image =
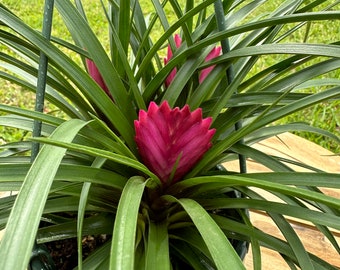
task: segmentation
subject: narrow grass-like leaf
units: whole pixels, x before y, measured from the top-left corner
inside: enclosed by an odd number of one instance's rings
[[[129,41],[130,32],[123,29],[130,29],[130,23],[128,27],[120,25],[119,29],[120,33],[124,37],[119,37],[114,26],[110,20],[108,15],[105,10],[105,14],[110,24],[111,35],[112,37],[112,42],[114,42],[114,46],[110,45],[114,49],[112,53],[116,53],[119,55],[113,56],[114,61],[120,62],[114,66],[120,69],[121,76],[124,77],[124,72],[128,78],[129,84],[135,99],[135,101],[139,109],[143,109],[146,110],[146,106],[143,99],[138,86],[138,81],[135,80],[133,72],[129,64],[128,59],[128,42],[125,46],[121,43],[125,41],[127,42]],[[124,17],[129,16],[129,8],[124,8],[125,2],[124,0],[124,5],[119,8],[120,11],[119,15],[124,14]],[[126,40],[121,40],[120,38],[128,39]],[[127,35],[127,37],[124,36]]]
[[[129,121],[126,117],[133,115],[134,113],[124,114],[110,98],[104,92],[84,70],[68,57],[45,39],[37,32],[31,28],[12,14],[0,7],[0,20],[2,20],[11,28],[22,35],[40,48],[58,68],[62,72],[67,75],[70,80],[75,84],[88,99],[90,99],[93,105],[98,107],[117,129],[129,146],[132,146],[131,149],[135,149],[135,143],[131,134],[133,134],[133,120]],[[67,13],[75,9],[70,2],[64,0],[64,11]],[[112,80],[110,70],[104,68],[104,72],[110,82]],[[132,106],[126,106],[125,102],[124,107],[131,107],[127,110],[132,110]],[[121,90],[119,93],[124,93],[121,95],[128,95]],[[110,84],[116,86],[115,81]],[[57,1],[56,6],[58,6],[60,1]],[[92,46],[100,46],[97,41],[96,45]],[[65,7],[69,7],[70,4],[71,6],[69,10]],[[76,32],[78,31],[78,27],[76,27]],[[112,66],[111,61],[110,64]]]
[[[340,255],[340,243],[338,243],[338,242],[335,235],[332,234],[332,233],[327,227],[323,226],[317,226],[318,230],[326,237],[336,250]]]
[[[161,265],[163,270],[171,270],[169,252],[168,232],[167,223],[165,222],[159,223],[155,223],[151,221],[149,224],[149,228],[147,245],[145,270],[158,270]]]
[[[4,104],[0,104],[0,111],[25,117],[38,120],[41,121],[54,125],[59,125],[65,121],[65,120],[62,119],[51,115],[45,114],[22,108],[11,106]]]
[[[9,50],[14,50],[15,56],[20,59],[24,59],[26,61],[20,61],[13,57],[4,55],[5,56],[0,55],[0,59],[1,59],[13,66],[18,68],[12,71],[16,76],[21,77],[35,85],[35,81],[34,79],[37,75],[37,64],[39,60],[39,53],[36,48],[19,37],[9,37],[5,34],[4,36],[4,32],[0,32],[0,35],[5,37],[2,39],[3,43],[7,45]],[[50,91],[57,90],[61,94],[70,100],[75,101],[75,105],[83,114],[91,110],[90,105],[84,102],[83,101],[82,97],[78,92],[74,91],[70,91],[73,87],[68,80],[67,80],[61,75],[60,70],[56,69],[51,66],[48,66],[47,83],[47,98],[50,99]],[[75,112],[75,108],[74,108],[69,104],[60,102],[59,105],[63,105],[68,107],[71,111]],[[20,79],[18,78],[14,79],[15,82],[20,84]],[[27,76],[23,76],[23,74],[31,75],[32,77]],[[32,91],[34,91],[37,89],[33,89],[27,88]],[[68,48],[70,46],[64,45]],[[28,62],[29,64],[25,63]]]
[[[214,269],[214,264],[209,261],[205,260],[202,256],[202,254],[184,241],[180,241],[180,240],[176,241],[172,240],[171,243],[171,247],[174,251],[173,250],[174,255],[175,255],[181,259],[186,262],[196,270],[199,270]],[[200,260],[197,259],[199,256]]]
[[[65,143],[61,141],[52,140],[52,139],[39,138],[35,138],[31,141],[36,141],[48,144],[67,148],[67,149],[82,153],[88,154],[92,156],[106,158],[115,162],[126,165],[139,170],[143,172],[151,177],[156,180],[159,178],[154,174],[142,163],[134,159],[132,159],[123,155],[116,154],[106,150],[99,149],[94,147],[90,147],[78,144],[70,143]]]
[[[4,116],[0,116],[0,124],[1,126],[17,128],[26,131],[24,130],[31,132],[32,130],[32,126],[33,120],[27,118],[14,115],[2,115]],[[42,135],[45,136],[49,136],[54,131],[55,127],[48,124],[43,123],[42,130]]]
[[[209,74],[197,88],[193,92],[188,99],[188,104],[192,110],[197,109],[195,108],[201,107],[203,102],[206,101],[208,102],[211,101],[215,90],[217,89],[217,85],[221,82],[221,79],[225,77],[225,72],[226,66],[224,65],[218,65],[214,67],[214,68]],[[232,101],[230,102],[232,103],[227,105],[228,106],[233,106],[232,104],[237,104]]]
[[[287,105],[277,109],[272,112],[262,112],[261,116],[256,117],[250,124],[246,125],[223,140],[215,144],[195,166],[188,175],[189,178],[195,175],[205,167],[210,166],[214,158],[215,160],[219,153],[222,153],[228,149],[234,144],[244,137],[252,132],[257,130],[283,117],[307,107],[321,102],[326,100],[340,96],[339,89],[340,91],[340,87],[333,87],[333,88],[311,95],[291,103]]]
[[[110,247],[111,245],[111,240],[109,240],[109,241],[103,244],[103,246],[102,246],[97,249],[87,257],[84,261],[83,265],[83,269],[88,270],[94,270],[98,269],[99,270],[104,268],[100,268],[101,264],[106,260],[109,258]],[[80,268],[76,267],[75,270],[77,270]]]
[[[292,23],[310,21],[335,20],[339,18],[340,12],[338,11],[328,11],[326,12],[317,12],[299,13],[282,16],[272,17],[265,19],[243,24],[239,26],[230,28],[211,35],[208,37],[196,43],[192,48],[196,52],[208,46],[216,43],[224,39],[235,35],[242,34],[249,31],[288,23]],[[310,46],[307,44],[299,44],[306,47]],[[313,54],[319,55],[316,49]],[[208,63],[214,63],[216,59],[212,60]],[[220,59],[224,57],[230,58],[227,56],[221,56]],[[272,47],[269,44],[267,47],[268,48]],[[277,46],[280,44],[271,44]],[[335,54],[334,57],[338,57]],[[304,53],[301,51],[302,55]],[[206,65],[208,65],[207,61]],[[283,51],[284,50],[278,50]]]
[[[45,145],[34,162],[26,177],[8,221],[6,232],[0,244],[0,257],[3,258],[0,263],[0,269],[26,269],[34,242],[35,236],[46,199],[50,188],[60,163],[67,149]],[[53,134],[51,138],[59,139],[63,141],[71,141],[83,126],[84,127],[87,123],[80,120],[71,120],[61,125]]]
[[[216,215],[212,215],[213,218],[218,225],[225,231],[229,231],[231,230],[242,235],[251,236],[258,240],[261,246],[268,248],[279,253],[280,254],[285,256],[297,264],[297,260],[291,248],[288,243],[282,240],[257,229],[252,226],[250,227],[241,223],[235,221],[221,216]],[[336,270],[336,268],[330,264],[322,260],[313,254],[309,254],[311,258],[316,269],[320,269],[327,270],[329,269]]]
[[[173,185],[168,192],[171,194],[178,194],[178,190],[185,193],[185,186],[191,189],[195,186],[197,186],[196,190],[192,191],[191,196],[197,196],[203,193],[218,190],[223,193],[223,188],[234,186],[251,186],[260,188],[268,191],[272,191],[302,198],[325,204],[336,209],[340,209],[340,199],[331,197],[320,193],[299,188],[293,188],[286,183],[283,184],[276,180],[276,181],[249,178],[245,175],[241,176],[231,175],[213,175],[215,176],[197,177],[181,181]],[[291,183],[292,185],[303,186],[308,186],[308,184],[314,173],[309,173],[310,177],[300,179],[300,182]],[[336,183],[329,185],[336,186],[340,185],[340,180],[338,176],[330,175],[331,177],[327,179],[327,174],[325,174],[324,179],[328,180],[335,179]],[[293,182],[296,180],[294,176],[299,176],[299,173],[291,173],[291,177],[290,181]],[[314,174],[318,178],[320,174]],[[320,179],[313,179],[320,182]],[[321,183],[320,186],[324,186]]]
[[[311,133],[313,133],[325,136],[330,138],[336,142],[340,143],[340,138],[333,133],[323,129],[311,126],[307,123],[299,122],[295,123],[291,123],[274,126],[270,126],[262,128],[259,129],[252,133],[247,136],[245,140],[248,144],[252,144],[256,142],[258,142],[267,138],[275,136],[281,134],[285,132],[299,131],[303,131]]]
[[[217,199],[211,200],[208,199],[204,200],[197,200],[207,209],[219,209],[223,208],[228,209],[237,208],[250,209],[248,208],[262,210],[269,212],[278,213],[310,221],[316,224],[320,224],[338,229],[340,229],[340,218],[328,213],[324,213],[302,207],[288,205],[286,204],[269,201],[249,199],[235,199]]]
[[[305,172],[294,173],[284,172],[276,172],[278,173],[272,172],[274,173],[249,173],[246,175],[248,179],[249,178],[261,180],[288,185],[304,186],[321,187],[340,189],[340,178],[339,174],[333,173],[319,173],[317,174]]]
[[[82,255],[82,234],[83,224],[85,216],[86,206],[88,202],[88,197],[91,186],[91,182],[85,182],[83,185],[79,200],[79,204],[77,218],[77,236],[78,256],[78,267],[80,270],[84,269],[82,267],[83,256]],[[92,165],[92,167],[98,168],[100,167],[104,164],[106,160],[105,159],[97,158]]]
[[[245,145],[241,144],[235,144],[230,148],[231,150],[237,152],[235,153],[241,154],[249,158],[253,159],[261,164],[274,171],[292,171],[292,169],[288,167],[288,166],[274,158],[260,151]]]
[[[157,41],[148,52],[144,58],[136,75],[137,81],[141,77],[144,72],[149,68],[149,64],[151,60],[157,52],[161,47],[177,29],[181,27],[183,23],[187,20],[192,16],[198,13],[203,9],[212,4],[216,0],[206,0],[198,5],[194,8],[189,11],[174,23]],[[147,98],[152,95],[153,89],[158,87],[164,80],[160,80],[159,82],[152,80],[153,83],[157,83],[159,85],[151,85],[147,88],[151,88],[146,95]],[[180,60],[178,59],[177,63],[174,61],[172,66],[170,65],[166,72],[162,75],[165,80],[167,73],[175,67],[178,62],[183,61],[183,59]],[[213,42],[210,44],[217,43]],[[198,52],[199,50],[195,51]]]
[[[174,107],[175,104],[179,96],[184,93],[188,91],[186,89],[185,91],[185,86],[190,78],[191,78],[197,69],[201,62],[205,59],[206,55],[203,53],[191,59],[188,59],[179,70],[176,75],[174,79],[167,90],[166,90],[162,100],[167,100],[170,106],[170,107]],[[170,60],[169,64],[172,61]]]
[[[162,26],[165,31],[168,30],[169,26],[169,23],[165,12],[164,7],[161,3],[160,1],[156,0],[152,0],[152,3],[155,9],[155,11],[160,21]],[[174,41],[172,39],[171,46],[172,48],[176,48],[175,45]]]
[[[100,126],[118,143],[120,152],[117,153],[121,153],[131,158],[137,159],[136,158],[129,148],[127,146],[112,130],[100,119],[94,116],[93,116],[97,121]]]
[[[76,36],[81,43],[89,52],[100,72],[116,103],[127,119],[131,119],[136,118],[135,112],[132,110],[131,102],[128,96],[128,94],[119,75],[109,59],[102,46],[82,16],[77,11],[70,1],[60,0],[56,2],[56,6],[72,34]],[[122,11],[123,14],[129,13],[130,9]],[[125,30],[122,33],[125,39]]]
[[[289,223],[282,215],[272,213],[270,214],[277,226],[280,230],[284,236],[294,252],[299,263],[300,268],[303,269],[308,269],[313,270],[315,269],[300,239],[292,227]]]
[[[79,198],[78,198],[80,194],[78,192],[77,196],[61,196],[58,198],[49,197],[48,201],[46,202],[45,206],[43,213],[46,214],[54,213],[59,212],[68,212],[77,211],[79,207]],[[107,209],[100,207],[94,206],[90,204],[87,205],[87,210],[92,211],[107,211]]]
[[[177,224],[182,226],[183,227],[179,226],[174,232],[174,225],[176,226],[176,224],[172,224],[172,230],[170,236],[172,238],[180,240],[187,243],[188,244],[197,251],[194,252],[201,254],[202,255],[213,264],[211,255],[204,240],[201,236],[197,228],[193,227],[193,223],[192,223],[190,218],[184,209],[184,213],[183,213],[188,221],[186,222],[177,222],[182,224]]]
[[[119,203],[114,226],[111,250],[110,264],[109,269],[115,270],[117,269],[126,270],[130,270],[134,268],[135,248],[136,228],[139,208],[142,196],[145,186],[145,179],[142,177],[136,176],[129,179],[124,189]]]
[[[308,67],[306,67],[301,70],[288,75],[283,73],[288,73],[284,69],[283,72],[278,72],[277,76],[273,76],[272,79],[268,80],[263,86],[258,86],[256,83],[253,88],[248,91],[253,91],[255,87],[257,92],[260,87],[261,91],[276,92],[282,92],[289,91],[292,89],[296,90],[302,83],[307,82],[317,77],[328,73],[335,70],[339,69],[340,63],[340,58],[332,58],[312,65]],[[291,68],[297,68],[297,65],[292,65]],[[282,76],[285,78],[277,79]]]
[[[118,28],[117,26],[120,41],[124,50],[127,56],[130,37],[131,26],[130,15],[130,0],[125,0],[127,1],[118,2],[120,3],[119,8],[119,16],[118,14],[119,21]]]
[[[126,183],[127,178],[117,173],[103,169],[94,168],[87,166],[82,165],[66,164],[61,164],[57,172],[55,177],[55,181],[63,181],[66,179],[72,183],[77,182],[81,183],[86,182],[91,182],[91,183],[104,185],[115,188],[121,191]],[[27,163],[20,163],[18,164],[14,163],[12,164],[0,164],[0,169],[2,172],[0,175],[0,183],[4,184],[4,183],[8,182],[23,181],[31,165]]]
[[[250,236],[250,246],[252,251],[253,265],[253,269],[256,270],[261,270],[262,268],[262,260],[260,247],[260,243],[256,237],[253,237],[251,234]],[[249,227],[253,229],[255,229],[250,219],[249,215],[242,211],[239,211],[240,215],[241,214],[244,224]]]
[[[164,196],[167,200],[179,203],[183,207],[190,217],[194,223],[200,233],[206,244],[216,265],[217,269],[245,269],[243,264],[238,255],[224,234],[202,206],[193,200],[189,199],[180,199],[178,200],[173,197],[169,196]]]
[[[77,220],[75,219],[59,222],[58,224],[47,227],[41,228],[37,233],[37,239],[38,243],[42,243],[77,237]],[[111,234],[113,225],[113,220],[114,216],[105,214],[101,213],[103,214],[88,217],[84,220],[83,227],[83,235],[88,235]]]

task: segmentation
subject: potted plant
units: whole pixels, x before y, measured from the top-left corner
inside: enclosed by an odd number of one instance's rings
[[[340,69],[338,39],[331,44],[291,43],[289,37],[302,31],[308,36],[310,22],[340,20],[340,11],[332,11],[338,2],[328,1],[278,1],[271,12],[265,7],[270,1],[145,1],[131,0],[102,2],[101,17],[109,29],[107,47],[102,44],[91,27],[93,18],[88,17],[82,1],[56,0],[55,7],[73,40],[66,36],[50,36],[48,24],[40,34],[0,3],[1,42],[4,49],[0,59],[4,62],[0,76],[28,90],[35,91],[37,78],[40,86],[46,86],[45,98],[57,112],[49,113],[2,104],[0,109],[4,114],[0,118],[1,125],[29,131],[42,130],[24,140],[3,145],[0,160],[0,191],[12,190],[20,193],[0,199],[0,228],[6,228],[0,246],[0,269],[27,269],[34,243],[45,243],[76,237],[78,246],[78,269],[204,269],[244,269],[242,258],[249,242],[253,257],[254,269],[261,269],[261,245],[280,253],[291,269],[337,269],[330,264],[307,252],[286,217],[292,217],[311,222],[326,236],[338,252],[339,246],[329,228],[340,229],[340,200],[323,194],[319,187],[340,188],[340,175],[321,172],[305,173],[294,172],[284,161],[251,148],[252,143],[286,131],[301,130],[321,134],[339,142],[339,138],[330,132],[301,123],[277,124],[277,120],[315,104],[339,98],[339,80],[332,72]],[[280,239],[254,227],[247,213],[248,208],[266,211],[286,239]],[[83,261],[82,241],[84,235],[104,235],[108,238]],[[250,158],[269,168],[274,172],[253,174],[246,173],[245,158]],[[240,159],[240,171],[221,170],[220,166],[224,161]],[[264,190],[280,198],[280,202],[268,201],[256,191]],[[273,57],[270,64],[259,69],[265,57]],[[55,8],[53,1],[46,1],[47,13]],[[309,92],[311,85],[318,86],[323,91]],[[241,243],[242,251],[238,253],[234,249]],[[169,11],[176,20],[170,22]],[[40,75],[46,67],[46,75]]]

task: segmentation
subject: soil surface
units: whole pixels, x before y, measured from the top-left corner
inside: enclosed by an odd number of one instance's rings
[[[77,239],[75,238],[68,239],[62,240],[46,243],[45,244],[50,253],[55,264],[55,269],[60,270],[68,270],[72,269],[76,267],[78,263],[77,244]],[[91,252],[105,243],[108,239],[106,235],[102,235],[94,236],[90,235],[83,238],[82,242],[83,252],[83,260],[87,258]]]

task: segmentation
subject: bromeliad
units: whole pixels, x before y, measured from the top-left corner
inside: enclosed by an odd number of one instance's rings
[[[145,165],[159,177],[163,184],[168,185],[183,178],[203,155],[212,146],[211,139],[215,133],[215,129],[209,129],[213,118],[202,118],[202,109],[199,108],[191,112],[189,106],[185,105],[182,109],[177,108],[171,109],[167,101],[164,101],[159,107],[155,102],[151,102],[147,111],[139,110],[139,119],[134,122],[136,134],[135,139],[142,159]]]

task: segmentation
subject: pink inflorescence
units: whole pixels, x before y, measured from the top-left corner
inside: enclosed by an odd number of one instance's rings
[[[212,49],[209,53],[205,59],[206,62],[213,59],[217,57],[221,54],[221,48],[222,47],[218,46]],[[209,73],[212,71],[215,66],[211,66],[202,70],[199,76],[199,83],[202,83]],[[165,85],[166,89],[170,85],[174,78],[177,72],[177,68],[174,68],[170,73],[166,79],[165,81]],[[167,57],[164,58],[164,63],[165,65],[169,62],[173,55],[170,45],[168,45],[167,53]],[[182,42],[181,37],[177,34],[176,33],[174,37],[176,48],[179,48]]]
[[[182,109],[177,108],[171,109],[167,101],[164,101],[159,107],[155,102],[151,102],[147,111],[139,110],[139,119],[134,122],[136,134],[135,138],[139,152],[144,163],[149,169],[157,175],[164,184],[169,184],[177,181],[183,178],[211,146],[211,139],[215,133],[215,129],[209,129],[213,119],[210,117],[202,119],[202,111],[200,108],[190,112],[189,106],[185,105]]]
[[[105,91],[108,96],[112,99],[112,96],[100,73],[97,67],[93,61],[88,59],[86,59],[86,63],[88,70],[88,72],[94,81]]]

